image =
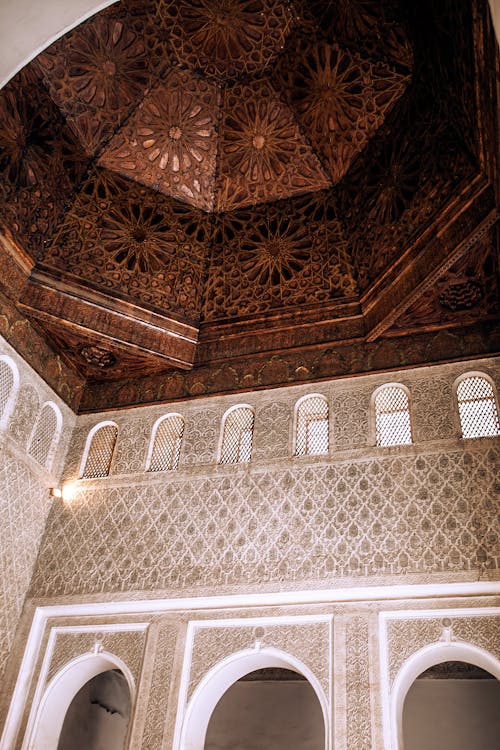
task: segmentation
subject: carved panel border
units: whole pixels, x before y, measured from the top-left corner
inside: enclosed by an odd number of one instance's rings
[[[284,616],[204,621],[196,621],[189,624],[181,682],[181,687],[177,720],[177,737],[179,737],[186,713],[187,706],[195,690],[207,673],[224,659],[240,651],[251,649],[261,650],[268,647],[282,651],[297,659],[310,669],[320,684],[328,705],[332,706],[332,657],[333,615],[309,615],[307,616]]]
[[[464,646],[472,646],[487,652],[494,657],[500,660],[500,607],[466,608],[450,608],[427,610],[388,611],[379,613],[379,636],[381,679],[381,693],[386,747],[397,750],[398,746],[397,708],[398,689],[396,678],[407,661],[428,646]],[[450,659],[453,659],[454,650],[450,647]]]

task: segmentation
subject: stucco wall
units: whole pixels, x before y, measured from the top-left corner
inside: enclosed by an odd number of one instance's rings
[[[299,387],[181,403],[78,418],[65,475],[68,481],[77,477],[88,431],[102,419],[114,419],[120,428],[110,477],[78,481],[74,500],[53,505],[31,592],[35,597],[139,591],[210,595],[218,591],[335,585],[376,579],[383,582],[475,579],[482,571],[494,577],[500,561],[497,515],[500,438],[461,439],[453,388],[454,380],[464,372],[481,370],[498,381],[498,363],[490,360],[316,384],[314,388]],[[410,392],[414,445],[375,448],[370,401],[376,386],[389,381],[402,382]],[[310,391],[324,393],[330,405],[331,445],[328,456],[293,457],[293,411],[296,400]],[[249,464],[216,465],[222,415],[228,407],[241,401],[255,407],[254,447]],[[180,413],[187,419],[178,471],[150,473],[144,471],[152,426],[159,415],[172,411]]]
[[[0,355],[6,355],[14,361],[19,373],[19,379],[9,419],[0,431],[0,674],[2,673],[12,644],[25,597],[30,581],[51,503],[49,488],[57,485],[75,418],[73,414],[63,403],[23,361],[4,340],[0,338]],[[27,452],[28,443],[40,408],[48,400],[55,402],[61,410],[63,421],[62,429],[50,471],[39,465]]]

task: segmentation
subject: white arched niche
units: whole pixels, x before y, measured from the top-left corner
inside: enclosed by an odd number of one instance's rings
[[[130,693],[131,716],[129,722],[128,733],[130,732],[132,712],[135,699],[135,687],[133,677],[129,669],[124,662],[112,654],[105,652],[99,652],[80,656],[66,664],[52,679],[45,690],[38,707],[32,729],[28,729],[21,750],[57,750],[59,740],[65,717],[72,701],[79,691],[89,680],[106,671],[118,669],[122,672],[127,682]]]
[[[211,716],[217,704],[227,690],[239,679],[253,671],[272,667],[293,670],[303,675],[311,685],[320,703],[324,721],[325,750],[330,750],[330,714],[328,702],[319,681],[309,668],[292,655],[271,647],[264,647],[260,649],[248,649],[235,653],[221,661],[206,674],[195,690],[186,711],[179,741],[176,746],[178,750],[204,750],[206,734]]]
[[[426,670],[440,663],[451,661],[457,661],[466,662],[481,668],[500,680],[500,661],[493,655],[487,651],[470,643],[457,641],[442,641],[427,645],[409,657],[402,666],[396,678],[391,692],[390,713],[391,740],[390,745],[391,750],[404,750],[403,739],[403,709],[406,696],[410,688],[419,675]]]

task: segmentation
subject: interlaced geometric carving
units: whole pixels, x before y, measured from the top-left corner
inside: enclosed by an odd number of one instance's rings
[[[115,290],[163,310],[173,310],[190,319],[198,319],[208,229],[206,217],[185,204],[158,194],[111,173],[97,169],[86,182],[67,214],[46,255],[46,263],[79,276],[86,275],[93,284],[106,290]]]
[[[474,376],[462,380],[457,387],[457,399],[463,438],[471,438],[500,435],[500,425],[494,390],[490,382],[485,378]]]
[[[413,52],[404,27],[393,17],[394,3],[381,3],[377,0],[335,0],[333,13],[331,0],[308,0],[307,5],[326,37],[332,39],[342,39],[346,46],[356,52],[362,50],[364,54],[373,59],[382,59],[404,69],[411,68],[413,61]]]
[[[165,740],[169,738],[164,738],[166,716],[172,711],[172,703],[169,699],[169,691],[174,673],[174,659],[178,625],[161,622],[159,626],[159,632],[156,644],[154,669],[146,714],[144,730],[142,738],[142,745],[150,750],[162,750],[165,746]]]
[[[409,76],[397,72],[384,63],[370,63],[361,56],[348,51],[338,46],[320,42],[314,45],[308,40],[292,59],[283,58],[283,69],[279,79],[288,102],[296,113],[300,123],[321,156],[322,162],[333,182],[338,182],[347,171],[356,155],[361,151],[371,135],[380,127],[390,109],[401,96],[409,82]]]
[[[325,194],[317,195],[225,214],[216,224],[212,254],[206,285],[204,308],[204,319],[211,320],[296,305],[309,305],[313,303],[324,303],[334,298],[355,295],[357,288],[348,254],[348,248],[334,204]]]
[[[32,69],[26,68],[0,92],[0,226],[8,236],[13,235],[37,259],[46,240],[56,228],[58,220],[75,184],[80,181],[86,167],[85,157],[73,134]]]
[[[299,456],[304,455],[312,455],[327,454],[329,449],[329,412],[327,399],[321,396],[310,396],[301,400],[299,404],[296,408],[296,430],[295,455]]]
[[[389,650],[389,676],[392,684],[403,663],[412,655],[430,643],[435,643],[441,640],[443,631],[443,617],[436,618],[429,612],[429,617],[414,619],[399,619],[389,620],[387,629]],[[450,613],[452,632],[452,639],[451,643],[465,641],[487,651],[497,658],[500,654],[500,646],[498,637],[499,623],[498,616],[481,614],[476,611],[469,616],[460,616]]]
[[[500,452],[495,444],[485,450],[474,441],[468,441],[467,448],[420,453],[409,451],[389,452],[359,460],[328,458],[300,461],[255,463],[251,472],[233,465],[232,471],[214,471],[213,465],[192,467],[189,476],[178,480],[175,473],[168,482],[152,482],[150,475],[125,485],[108,480],[105,487],[81,488],[78,501],[69,514],[62,504],[55,507],[49,519],[32,584],[33,596],[49,596],[120,591],[167,589],[180,595],[213,595],[216,586],[225,587],[310,582],[306,585],[371,576],[415,576],[414,580],[429,581],[429,574],[469,572],[477,567],[477,547],[486,546],[492,572],[499,566],[498,540],[498,480]],[[117,543],[103,545],[103,534]]]
[[[174,414],[164,417],[157,426],[154,436],[154,442],[148,471],[153,472],[160,471],[177,470],[184,429],[184,418],[180,415]]]
[[[14,374],[11,366],[8,365],[4,360],[0,360],[0,421],[3,416],[6,408],[8,405],[14,386]]]
[[[5,445],[0,451],[0,479],[3,487],[7,489],[0,504],[0,548],[3,552],[0,556],[0,600],[2,604],[0,608],[0,675],[2,674],[14,639],[16,630],[42,537],[48,513],[52,500],[47,490],[47,482],[41,479],[38,473],[31,470],[28,462],[24,462]],[[26,441],[18,444],[18,449],[23,451]],[[19,411],[16,405],[15,414]],[[30,418],[33,426],[34,419]]]
[[[347,710],[346,721],[347,725],[348,747],[358,750],[372,750],[370,685],[369,674],[370,665],[369,658],[369,630],[367,618],[361,617],[348,618],[346,625],[346,653],[347,689]]]
[[[127,13],[118,6],[98,14],[61,38],[39,56],[36,62],[44,76],[51,95],[62,111],[88,153],[93,154],[98,150],[103,141],[107,141],[164,69],[168,61],[165,41],[157,33],[154,13]]]
[[[451,14],[452,0],[429,8],[429,23],[419,5],[375,0],[135,0],[125,0],[99,13],[55,42],[12,81],[0,95],[0,222],[7,248],[29,254],[38,262],[30,283],[46,272],[47,284],[67,284],[104,304],[141,306],[139,315],[159,312],[178,322],[201,326],[195,377],[170,369],[160,386],[159,379],[138,386],[146,393],[200,395],[223,384],[226,390],[269,384],[270,371],[275,385],[312,379],[317,370],[345,372],[367,361],[359,351],[364,333],[362,319],[371,308],[358,295],[378,295],[388,283],[411,283],[419,265],[411,263],[429,237],[449,256],[494,205],[492,191],[483,190],[472,215],[450,200],[477,176],[478,164],[489,164],[485,144],[494,141],[495,117],[475,98],[473,49],[480,48],[489,23],[471,24],[469,1]],[[412,325],[434,331],[458,321],[469,325],[486,313],[489,326],[498,312],[498,269],[492,251],[488,271],[440,282]],[[125,377],[129,361],[136,375],[152,375],[165,368],[158,351],[139,359],[131,340],[139,324],[132,314],[119,344],[131,353],[128,361],[110,347],[67,346],[60,352],[88,381],[89,404],[96,383]],[[306,330],[293,314],[306,310],[317,343],[346,340],[345,349],[327,353],[322,364],[310,351],[298,362]],[[214,365],[215,331],[220,322],[237,330],[235,364]],[[16,289],[9,294],[31,316],[44,306],[40,295],[30,309],[19,269]],[[430,231],[446,206],[456,240],[439,246],[442,233]],[[398,359],[397,343],[381,340],[373,360],[385,366],[390,349]],[[266,319],[266,342],[261,344],[251,317],[277,311]],[[421,341],[408,343],[402,356],[412,365],[425,347]],[[86,333],[96,346],[104,331],[100,321]],[[123,403],[136,384],[120,384],[115,391]],[[287,349],[286,362],[264,361],[264,350],[280,356]],[[327,205],[328,218],[318,219],[314,203]],[[38,325],[51,344],[57,345],[43,319]],[[478,106],[484,135],[473,132]],[[225,337],[226,356],[232,337]],[[490,165],[485,177],[493,183]]]
[[[56,433],[57,427],[57,416],[53,406],[45,403],[38,417],[28,448],[28,453],[42,466],[49,468],[48,461],[51,457],[51,450]]]
[[[82,473],[82,478],[95,478],[108,476],[118,433],[118,429],[116,425],[107,424],[99,428],[93,433],[88,451],[84,469]]]
[[[412,444],[412,437],[408,395],[403,388],[395,386],[383,386],[377,393],[374,400],[376,431],[376,444],[380,446],[386,446],[408,444]]]
[[[251,205],[318,190],[328,187],[330,181],[309,144],[298,128],[293,113],[266,79],[250,83],[233,85],[223,91],[223,117],[221,125],[221,140],[218,170],[219,176],[217,187],[217,210],[224,211],[246,205]]]
[[[291,4],[282,0],[159,0],[159,15],[171,35],[174,52],[180,64],[211,76],[230,77],[259,73],[269,66],[282,49],[293,22],[293,10]]]
[[[211,210],[214,206],[215,177],[217,142],[215,131],[217,123],[219,92],[215,85],[189,72],[173,69],[164,80],[153,89],[138,109],[111,141],[100,158],[99,164],[200,208]]]
[[[249,462],[251,458],[254,420],[254,414],[253,409],[246,407],[236,407],[227,413],[223,421],[223,435],[219,463],[232,463]]]
[[[390,129],[381,128],[372,149],[363,151],[341,183],[339,198],[340,210],[344,216],[351,243],[352,260],[357,271],[358,282],[363,290],[401,253],[401,247],[409,242],[417,227],[430,220],[456,186],[452,175],[470,175],[473,169],[459,146],[454,132],[429,120],[424,120],[420,113],[409,111],[400,118],[408,123],[408,134],[396,140],[390,137]],[[431,149],[437,158],[422,160],[422,155]]]

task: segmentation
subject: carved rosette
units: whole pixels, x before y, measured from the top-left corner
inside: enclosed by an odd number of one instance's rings
[[[170,33],[174,52],[181,66],[186,66],[210,76],[225,78],[264,72],[282,50],[293,23],[292,10],[289,3],[277,0],[159,0],[159,16]]]
[[[307,192],[313,192],[329,186],[329,181],[318,160],[304,136],[300,131],[290,110],[283,102],[278,92],[265,80],[247,84],[238,84],[225,89],[223,97],[223,114],[219,163],[219,178],[217,188],[217,208],[222,211],[237,207],[270,201]]]
[[[187,72],[174,70],[146,98],[123,129],[114,137],[99,160],[100,164],[144,184],[204,209],[209,210],[214,207],[215,174],[217,142],[215,131],[218,111],[219,92],[215,85]]]
[[[335,44],[318,43],[314,45],[308,42],[290,56],[283,59],[278,76],[282,88],[303,129],[307,133],[334,183],[339,181],[348,170],[355,157],[364,147],[371,136],[380,126],[394,104],[401,96],[409,82],[409,76],[395,71],[386,64],[369,61]]]
[[[129,377],[133,374],[139,375],[146,369],[152,372],[165,370],[166,365],[162,360],[146,353],[132,350],[111,341],[105,345],[96,346],[92,335],[67,325],[61,325],[44,322],[44,333],[53,346],[59,350],[85,377],[102,380],[115,380],[119,377]]]
[[[490,315],[497,313],[500,308],[498,290],[499,284],[498,277],[499,259],[493,230],[485,233],[471,248],[467,248],[450,268],[443,271],[399,317],[392,326],[393,330],[409,329],[418,326],[438,323],[443,324],[459,320],[464,321],[479,314]]]
[[[356,291],[356,284],[349,261],[346,242],[332,206],[320,196],[317,201],[305,198],[268,207],[232,213],[222,218],[216,227],[215,240],[206,288],[204,314],[206,320],[259,312],[279,307],[327,302],[334,298],[352,296]]]
[[[184,204],[154,193],[122,178],[101,170],[95,170],[87,181],[71,207],[45,256],[46,265],[67,271],[77,277],[88,278],[96,287],[117,292],[161,309],[174,310],[189,319],[196,319],[199,315],[200,298],[206,249],[206,219]]]
[[[123,11],[113,8],[97,15],[61,38],[39,56],[36,62],[43,74],[51,95],[80,139],[88,154],[94,154],[131,112],[164,69],[168,56],[164,41],[154,32],[155,24],[154,14],[137,15],[133,17]]]

